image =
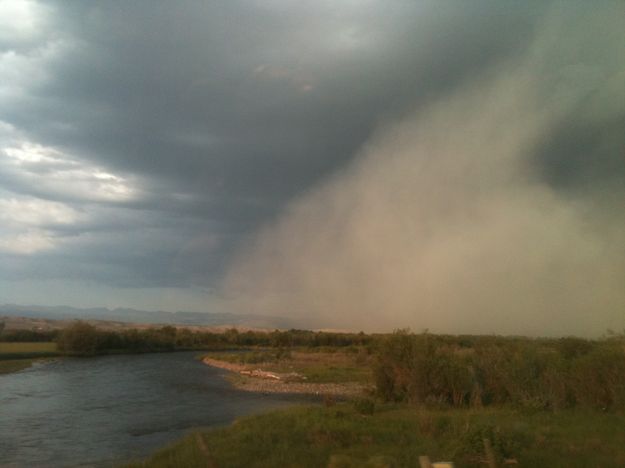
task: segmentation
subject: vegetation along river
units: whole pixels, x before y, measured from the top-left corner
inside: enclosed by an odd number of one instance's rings
[[[237,391],[223,378],[224,371],[206,366],[194,358],[196,353],[174,353],[106,356],[91,358],[70,358],[37,364],[24,371],[0,376],[0,466],[16,467],[29,466],[110,466],[130,459],[142,457],[185,434],[191,428],[227,425],[237,417],[290,404],[303,399],[284,395],[267,395]]]

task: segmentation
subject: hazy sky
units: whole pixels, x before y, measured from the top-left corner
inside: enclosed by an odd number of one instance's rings
[[[145,1],[73,2],[0,0],[0,302],[181,310],[253,312],[293,316],[317,325],[378,329],[408,326],[439,331],[558,333],[558,323],[565,323],[562,333],[598,333],[608,327],[625,327],[625,126],[625,7],[622,2],[412,1],[281,1],[173,2]]]

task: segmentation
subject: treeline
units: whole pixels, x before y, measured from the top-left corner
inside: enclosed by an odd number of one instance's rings
[[[50,342],[55,341],[59,333],[57,330],[51,331],[18,330],[4,330],[0,332],[0,342]]]
[[[402,330],[381,340],[376,349],[377,361],[374,372],[378,392],[384,399],[417,403],[462,407],[503,404],[536,409],[559,409],[578,406],[625,411],[625,339],[621,336],[592,341],[577,338],[543,339],[488,337],[455,337],[424,334],[416,335]]]
[[[239,332],[235,329],[225,331],[230,343],[245,346],[252,345],[259,346],[282,347],[286,348],[291,347],[306,347],[310,348],[331,347],[356,347],[369,346],[373,343],[375,339],[373,335],[368,335],[362,332],[357,333],[318,332],[314,331],[293,329],[280,331],[276,330],[268,333],[255,331]]]
[[[156,327],[141,330],[133,329],[118,331],[109,331],[101,330],[87,323],[79,321],[63,330],[55,337],[59,351],[74,355],[91,355],[117,351],[138,352],[169,351],[191,349],[224,349],[257,346],[282,348],[299,347],[333,347],[364,346],[371,343],[372,337],[364,334],[315,332],[303,330],[274,331],[270,332],[252,331],[240,332],[233,328],[221,333],[200,331],[192,331],[186,328],[178,328],[171,326]]]

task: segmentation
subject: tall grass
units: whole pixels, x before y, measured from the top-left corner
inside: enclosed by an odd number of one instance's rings
[[[467,339],[398,332],[379,343],[377,354],[377,361],[374,372],[378,392],[386,400],[407,401],[420,404],[440,404],[458,407],[507,404],[536,409],[559,409],[578,406],[621,411],[625,411],[625,341],[620,337],[596,341],[567,338],[556,340],[518,338],[474,337]]]

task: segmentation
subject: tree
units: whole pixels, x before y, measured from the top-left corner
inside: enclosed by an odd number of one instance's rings
[[[57,338],[57,346],[60,351],[70,354],[83,355],[94,355],[97,349],[99,338],[99,333],[95,327],[85,322],[78,321],[73,324],[62,331]]]

